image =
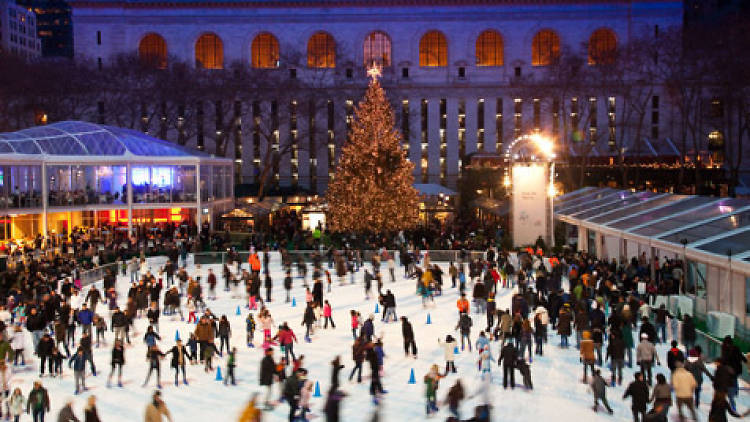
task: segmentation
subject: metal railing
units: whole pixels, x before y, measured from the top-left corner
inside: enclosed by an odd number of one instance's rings
[[[193,254],[194,259],[194,263],[205,265],[222,265],[228,262],[228,252],[201,252]],[[461,252],[460,250],[430,250],[421,252],[420,262],[424,257],[424,253],[429,253],[430,261],[441,262],[458,262]],[[323,262],[327,262],[326,250],[293,250],[287,252],[293,262],[298,262],[300,257],[306,262],[312,262],[313,254],[317,252],[320,255]],[[362,250],[362,258],[364,262],[370,262],[374,254],[379,253],[379,250]],[[486,252],[482,251],[467,251],[468,260],[473,260],[479,258],[484,258]],[[238,258],[242,263],[247,262],[250,252],[248,251],[235,252]],[[394,257],[397,265],[400,265],[400,254],[398,250],[388,250],[389,254]],[[276,255],[279,251],[271,251]]]

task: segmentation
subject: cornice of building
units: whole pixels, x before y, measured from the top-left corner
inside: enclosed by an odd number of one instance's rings
[[[572,5],[615,5],[669,3],[681,3],[681,0],[223,0],[217,1],[195,0],[72,0],[68,2],[75,8],[122,8],[141,9],[164,8],[242,8],[263,9],[286,8],[337,8],[404,7],[459,7],[483,5],[492,6],[549,6]]]

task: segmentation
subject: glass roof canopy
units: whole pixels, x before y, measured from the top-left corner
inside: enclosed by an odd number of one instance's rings
[[[620,232],[624,235],[632,235],[649,238],[673,244],[682,248],[685,241],[687,247],[697,250],[726,256],[731,249],[731,254],[750,262],[750,243],[750,200],[733,198],[719,198],[639,192],[606,188],[586,188],[585,190],[571,192],[559,201],[555,199],[555,217],[590,227],[601,227],[602,230]]]
[[[4,160],[8,154],[16,158],[24,157],[32,160],[36,156],[57,156],[94,157],[105,156],[109,157],[126,156],[157,157],[210,158],[210,155],[183,147],[134,130],[78,121],[64,121],[43,126],[34,127],[14,132],[0,133],[0,155]]]

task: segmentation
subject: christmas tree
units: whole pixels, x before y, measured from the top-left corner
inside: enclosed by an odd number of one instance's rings
[[[418,193],[413,186],[413,164],[408,161],[401,147],[401,133],[394,128],[394,114],[384,92],[377,79],[379,72],[373,69],[369,73],[372,78],[364,98],[357,106],[347,141],[342,150],[333,181],[327,189],[328,227],[337,232],[382,233],[411,228],[417,224],[419,207]]]

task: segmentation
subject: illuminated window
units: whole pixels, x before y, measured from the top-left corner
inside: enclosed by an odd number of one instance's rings
[[[442,67],[447,66],[447,44],[445,36],[441,33],[437,31],[432,31],[427,33],[421,38],[419,46],[419,62],[421,67]]]
[[[541,30],[534,36],[532,44],[532,66],[544,66],[549,65],[556,61],[559,57],[560,51],[560,43],[559,36],[554,32],[550,30]]]
[[[476,44],[476,62],[477,66],[503,66],[503,43],[502,36],[496,31],[492,30],[488,30],[481,33],[477,39]]]
[[[269,33],[261,33],[254,38],[251,44],[251,66],[254,68],[276,68],[279,64],[279,43],[275,36]]]
[[[323,32],[316,33],[309,39],[307,47],[308,67],[315,68],[335,68],[335,42],[332,36]]]
[[[376,31],[369,34],[365,40],[364,45],[364,66],[370,66],[375,63],[385,67],[391,66],[391,42],[388,36],[384,33],[380,31]]]
[[[589,65],[604,64],[610,64],[614,62],[614,55],[616,51],[616,46],[617,42],[614,32],[611,30],[606,28],[602,28],[597,30],[591,35],[588,46],[588,61]]]
[[[147,66],[162,69],[166,68],[167,62],[167,50],[166,43],[163,37],[157,34],[151,33],[142,38],[139,44],[139,57],[142,63]]]
[[[201,36],[196,43],[195,48],[195,53],[196,67],[206,69],[223,69],[223,44],[220,38],[216,35],[212,33],[208,33]]]

